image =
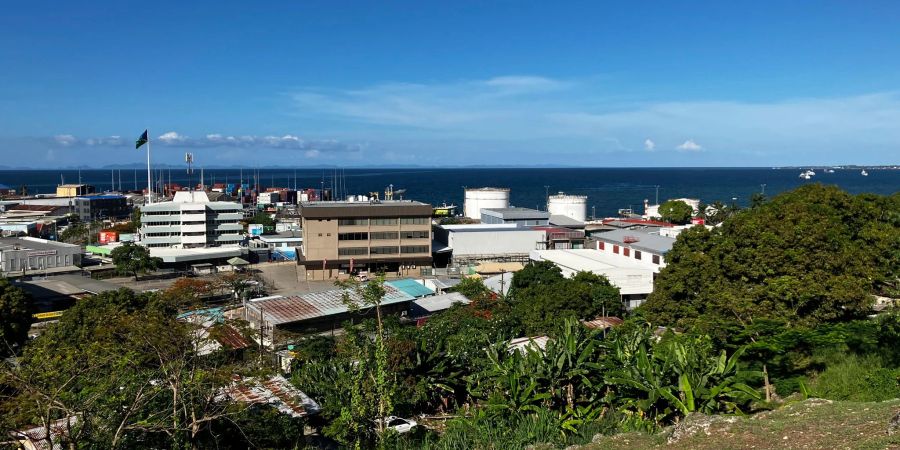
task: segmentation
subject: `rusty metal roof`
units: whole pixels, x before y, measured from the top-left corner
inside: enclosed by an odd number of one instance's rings
[[[316,414],[320,409],[319,405],[312,399],[291,384],[283,376],[276,376],[260,381],[252,378],[244,379],[237,377],[234,383],[226,392],[229,397],[236,401],[251,405],[271,405],[283,413],[297,418],[301,418],[311,414]]]
[[[286,297],[282,296],[268,297],[252,300],[247,303],[246,307],[258,314],[261,307],[264,319],[270,325],[276,325],[296,322],[345,313],[349,310],[343,299],[344,290],[335,289],[326,291]],[[415,300],[412,296],[386,283],[383,286],[386,292],[381,304],[385,305]],[[361,299],[355,292],[351,292],[350,299],[358,303]]]
[[[593,329],[604,329],[616,327],[622,324],[624,321],[620,318],[612,316],[605,317],[598,317],[593,320],[581,322],[587,327]]]
[[[250,347],[250,342],[235,328],[229,324],[225,324],[217,329],[215,333],[213,333],[214,338],[223,346],[231,350],[238,350]]]

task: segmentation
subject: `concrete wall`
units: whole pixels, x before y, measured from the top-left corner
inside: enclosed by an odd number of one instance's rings
[[[448,244],[453,248],[453,257],[476,255],[521,254],[526,254],[535,249],[538,242],[544,241],[544,232],[540,230],[520,229],[467,232],[458,232],[450,231],[448,235]]]

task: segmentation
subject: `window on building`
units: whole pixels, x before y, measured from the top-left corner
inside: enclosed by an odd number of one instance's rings
[[[599,242],[598,243],[598,250],[604,250],[605,248],[605,243],[601,241]]]
[[[364,218],[351,218],[347,219],[338,219],[338,226],[364,226],[369,225],[369,220]]]
[[[430,224],[430,218],[424,217],[414,217],[410,218],[401,218],[400,223],[404,225],[423,225]]]
[[[429,246],[423,245],[415,245],[413,246],[401,246],[401,253],[405,254],[414,253],[426,253],[430,251]]]
[[[397,240],[399,236],[398,232],[374,232],[370,234],[372,240]]]
[[[365,232],[353,232],[351,233],[338,233],[338,240],[341,241],[369,240],[369,233]]]
[[[364,247],[347,247],[343,248],[338,248],[338,256],[353,256],[368,255],[368,248]]]
[[[390,226],[398,224],[398,218],[376,218],[371,220],[371,225],[376,226]]]
[[[399,247],[395,246],[386,246],[384,247],[372,247],[370,250],[370,254],[376,255],[395,254],[399,254]]]
[[[429,237],[429,231],[404,231],[400,233],[400,239],[420,239]]]
[[[659,265],[660,263],[660,259],[659,255],[652,255],[652,260],[653,264]]]
[[[613,253],[615,254],[619,254],[619,246],[617,245],[613,245]]]
[[[625,247],[624,249],[623,247],[623,255],[627,257],[630,256],[630,248]]]
[[[66,255],[65,258],[65,265],[67,266],[71,264],[70,255]]]
[[[642,255],[641,251],[635,250],[634,255],[635,259],[637,260],[641,260]]]

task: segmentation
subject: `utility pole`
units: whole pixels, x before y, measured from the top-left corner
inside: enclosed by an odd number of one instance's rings
[[[545,207],[548,207],[549,205],[549,185],[545,185]]]

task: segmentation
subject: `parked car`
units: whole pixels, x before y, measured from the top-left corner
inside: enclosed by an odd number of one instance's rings
[[[390,416],[385,419],[384,420],[386,428],[392,429],[401,434],[409,432],[418,425],[416,421],[395,416]]]

